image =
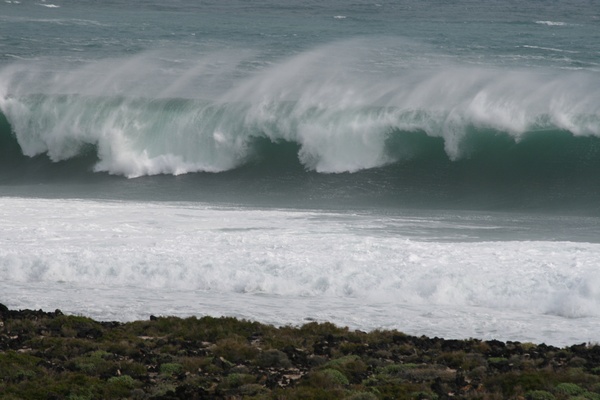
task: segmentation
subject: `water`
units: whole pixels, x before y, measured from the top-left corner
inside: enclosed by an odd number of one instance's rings
[[[298,324],[311,320],[326,320],[360,329],[393,328],[414,334],[544,342],[561,345],[598,340],[600,293],[598,221],[600,217],[600,58],[600,10],[592,1],[518,2],[439,1],[321,2],[112,2],[12,1],[0,3],[0,303],[17,308],[56,308],[101,319],[129,320],[154,315],[231,315],[277,324]]]

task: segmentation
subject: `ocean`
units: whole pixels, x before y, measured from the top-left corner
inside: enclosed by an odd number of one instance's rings
[[[3,0],[0,4],[0,302],[12,308],[58,309],[103,320],[129,321],[154,315],[233,316],[279,325],[326,321],[360,330],[395,329],[414,335],[540,342],[557,345],[600,341],[600,5],[594,0],[507,0],[245,1]]]

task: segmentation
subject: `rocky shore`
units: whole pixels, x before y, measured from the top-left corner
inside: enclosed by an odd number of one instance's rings
[[[531,343],[484,341],[475,339],[459,340],[409,336],[397,331],[353,331],[327,323],[311,323],[298,327],[278,327],[232,318],[198,318],[152,317],[148,320],[127,323],[95,321],[87,317],[65,315],[60,311],[10,310],[0,303],[0,398],[7,400],[22,399],[155,399],[410,399],[600,399],[600,346],[596,344],[579,344],[563,348]]]

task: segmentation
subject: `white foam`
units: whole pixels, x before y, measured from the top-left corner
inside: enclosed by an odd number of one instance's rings
[[[539,20],[541,21],[535,21],[536,24],[540,24],[550,26],[564,26],[568,25],[564,22],[558,21],[541,20]]]
[[[301,323],[306,316],[363,329],[396,328],[420,334],[544,341],[559,344],[599,340],[597,326],[600,316],[600,278],[597,272],[600,244],[544,241],[458,242],[420,240],[408,234],[415,227],[439,226],[440,221],[389,216],[383,218],[389,229],[373,230],[373,215],[213,207],[186,203],[138,203],[0,198],[0,301],[14,307],[55,308],[110,319],[146,318],[149,313],[187,315],[236,315],[278,324]]]

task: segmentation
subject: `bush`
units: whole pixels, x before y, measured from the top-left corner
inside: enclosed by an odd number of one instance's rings
[[[344,375],[354,383],[358,383],[363,380],[363,376],[367,370],[367,366],[358,356],[354,355],[349,355],[336,359],[332,360],[325,364],[323,368],[329,368],[337,370],[344,374]]]
[[[313,386],[319,387],[327,389],[334,388],[341,386],[349,385],[349,381],[347,377],[339,371],[335,369],[326,369],[309,374],[309,383]]]
[[[409,363],[405,363],[407,364],[394,364],[388,365],[384,367],[380,370],[380,373],[384,375],[395,376],[402,376],[407,370],[417,368],[418,364]]]
[[[529,400],[555,400],[555,396],[552,394],[546,391],[542,390],[533,390],[535,391],[531,391],[526,394],[526,398]]]
[[[125,362],[120,364],[121,368],[120,367],[121,374],[128,375],[135,378],[140,378],[146,375],[148,372],[147,368],[143,364],[136,362]]]
[[[253,375],[247,374],[238,373],[234,373],[229,375],[224,378],[222,382],[219,386],[226,389],[237,388],[247,384],[251,384],[255,383],[256,379]]]
[[[132,388],[135,386],[136,381],[130,376],[126,375],[121,375],[123,376],[112,377],[108,379],[108,383],[112,384],[116,384]]]
[[[183,367],[181,364],[175,363],[165,363],[160,366],[160,372],[162,375],[169,376],[175,375],[179,374],[183,372]]]
[[[266,395],[269,391],[268,389],[261,385],[257,384],[245,384],[240,386],[238,390],[239,390],[240,395],[245,396],[249,396]]]
[[[21,354],[13,351],[9,351],[5,353],[0,353],[0,382],[17,382],[26,379],[33,378],[41,372],[41,368],[37,367],[41,359],[36,357],[25,354]]]
[[[115,377],[109,379],[103,389],[104,394],[104,398],[111,399],[116,399],[120,398],[129,397],[131,393],[132,389],[134,389],[136,385],[136,381],[131,377],[126,375]]]
[[[217,342],[214,350],[214,354],[234,363],[239,363],[254,359],[257,355],[259,351],[255,348],[249,345],[246,340],[237,336],[231,337],[233,338],[222,339]]]
[[[456,375],[456,371],[449,369],[443,365],[435,364],[393,364],[383,367],[380,371],[380,376],[383,378],[399,378],[405,380],[413,380],[418,382],[429,381],[439,379],[446,381],[454,379]]]
[[[419,392],[415,392],[411,394],[411,398],[421,400],[437,400],[438,398],[439,397],[435,394],[430,392],[425,391],[421,391]]]
[[[66,337],[72,337],[96,339],[101,337],[103,334],[102,326],[97,322],[89,318],[81,316],[69,316],[63,315],[51,320],[48,325],[51,330],[55,332],[60,332],[61,336]]]
[[[344,399],[346,400],[377,400],[377,396],[372,393],[368,392],[359,392],[361,393],[356,393],[349,396]]]
[[[106,377],[115,375],[119,368],[116,362],[108,361],[102,357],[102,353],[95,352],[87,356],[73,358],[70,362],[67,363],[67,367],[73,371],[78,371],[89,375]]]
[[[578,385],[573,383],[561,383],[556,386],[555,390],[557,393],[566,395],[571,396],[576,396],[581,394],[586,391]]]
[[[69,394],[69,397],[68,395],[67,400],[92,400],[93,398],[94,397],[90,394]]]
[[[278,350],[272,349],[260,353],[255,361],[257,365],[264,368],[268,367],[283,368],[290,368],[292,364],[289,360],[286,354]]]

